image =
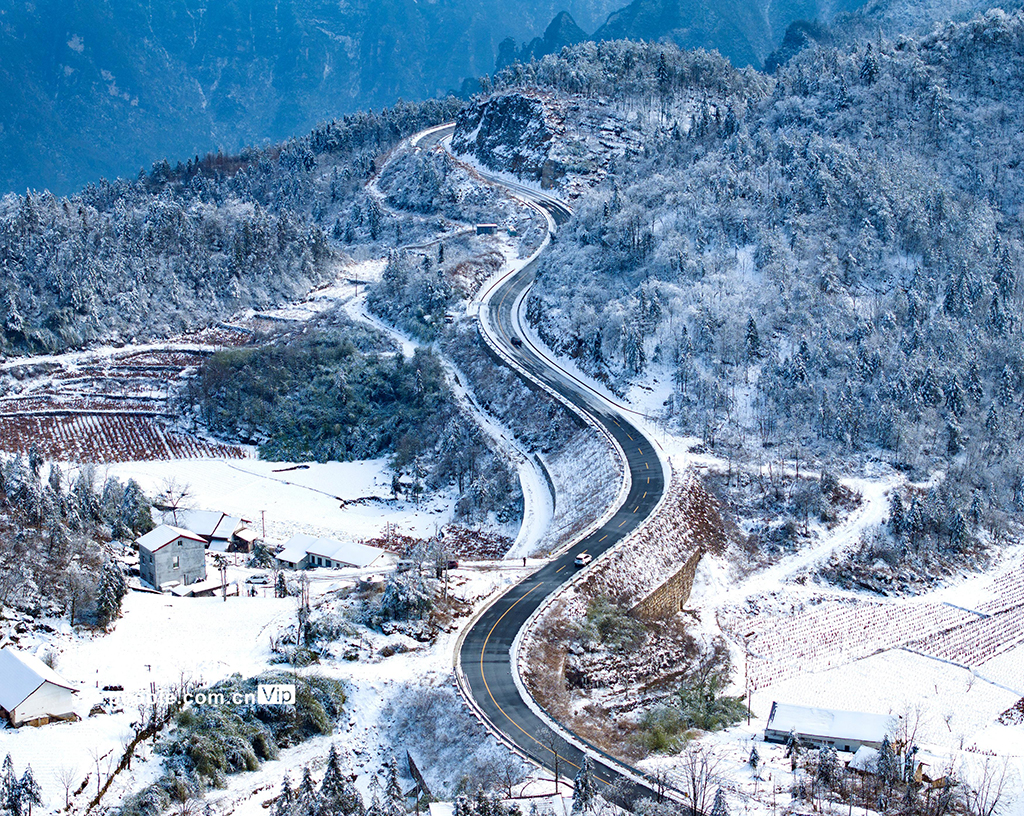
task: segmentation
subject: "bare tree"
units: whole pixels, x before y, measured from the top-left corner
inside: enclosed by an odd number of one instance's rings
[[[975,784],[964,783],[961,787],[961,795],[965,806],[972,816],[995,816],[1005,805],[1003,799],[1008,775],[1009,757],[1003,757],[1001,761],[993,757],[986,757],[979,777],[974,780]]]
[[[101,747],[97,746],[90,749],[89,754],[93,762],[96,771],[97,797],[101,795],[103,778],[102,775],[102,768],[103,760],[107,758],[111,753],[111,751],[103,752]]]
[[[188,509],[192,494],[190,486],[186,483],[178,483],[176,479],[172,477],[164,481],[161,491],[157,494],[154,506],[165,512],[171,512],[174,525],[178,525],[177,511]]]
[[[684,750],[680,767],[682,788],[693,810],[700,813],[709,812],[717,783],[721,761],[709,747],[692,741]]]
[[[892,732],[901,751],[909,750],[916,744],[917,736],[923,716],[923,707],[920,702],[907,704],[895,720]]]
[[[65,810],[70,810],[70,794],[78,774],[77,767],[60,764],[53,772],[53,776],[65,793]]]
[[[514,798],[514,790],[515,786],[525,781],[528,775],[523,762],[513,752],[505,750],[498,760],[497,776],[509,799]]]
[[[556,795],[557,795],[559,786],[559,776],[560,762],[561,758],[559,752],[559,740],[556,734],[552,732],[549,736],[546,747],[550,750],[553,756],[553,769]]]

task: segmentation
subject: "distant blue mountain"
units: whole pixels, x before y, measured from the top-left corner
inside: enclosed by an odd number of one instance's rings
[[[512,0],[498,4],[472,0],[356,0],[349,2],[319,0],[162,0],[36,0],[32,3],[4,3],[0,12],[0,191],[48,187],[63,193],[99,177],[134,174],[161,158],[182,159],[218,149],[235,150],[246,144],[282,140],[347,112],[393,104],[397,101],[430,98],[459,87],[464,78],[490,72],[500,39],[510,35],[524,38],[539,30],[566,4],[560,0]],[[567,5],[576,17],[595,27],[616,4],[614,0],[575,0]]]

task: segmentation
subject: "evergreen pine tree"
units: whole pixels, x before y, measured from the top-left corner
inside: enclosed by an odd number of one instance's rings
[[[478,787],[473,804],[474,816],[498,816],[493,812],[492,801],[485,792],[482,787]]]
[[[1000,426],[999,419],[999,415],[995,403],[990,404],[990,405],[984,421],[984,426],[986,431],[990,437],[994,437],[998,435]]]
[[[950,546],[956,550],[962,551],[967,544],[968,532],[966,520],[962,512],[957,508],[951,516],[949,524],[950,532]]]
[[[745,350],[748,361],[753,361],[761,358],[761,343],[756,323],[751,315],[748,319],[745,340]]]
[[[343,771],[341,761],[335,746],[332,744],[328,756],[327,765],[320,789],[320,800],[323,810],[333,816],[340,813],[344,816],[363,816],[365,809],[360,795],[350,779]]]
[[[748,764],[755,772],[757,768],[760,761],[760,756],[756,746],[757,745],[753,745],[750,754],[748,758]]]
[[[97,592],[97,616],[99,625],[105,627],[119,616],[123,600],[128,590],[127,584],[122,571],[117,563],[108,559],[103,568]]]
[[[384,792],[384,800],[383,805],[386,816],[402,816],[406,813],[405,798],[402,791],[399,775],[397,758],[392,757],[387,766],[386,780]]]
[[[980,525],[982,519],[983,511],[981,500],[979,493],[975,492],[972,498],[972,502],[970,507],[969,514],[972,524],[976,526]]]
[[[827,787],[832,787],[837,783],[839,771],[838,756],[834,747],[826,746],[819,751],[818,764],[816,775],[816,780]]]
[[[902,500],[898,492],[894,489],[890,494],[888,527],[893,536],[898,538],[902,535],[905,525],[905,515]]]
[[[579,770],[574,781],[572,814],[586,813],[592,810],[595,804],[596,792],[592,765],[589,756],[585,754]]]
[[[1013,404],[1015,397],[1015,377],[1012,369],[1007,364],[1004,368],[1001,374],[997,389],[997,397],[999,404],[1005,407]]]
[[[12,757],[8,752],[0,772],[0,810],[6,811],[11,814],[16,814],[18,809],[18,782],[14,771]]]
[[[909,815],[915,813],[916,799],[916,795],[917,785],[912,782],[905,786],[903,808],[905,813]]]
[[[126,486],[118,512],[117,523],[133,536],[147,532],[154,527],[149,500],[135,480],[130,480]]]
[[[289,816],[295,797],[290,785],[289,779],[286,773],[282,781],[282,789],[274,804],[273,816]]]
[[[901,771],[899,762],[889,737],[886,734],[880,747],[877,761],[878,775],[883,784],[890,787],[899,781]]]
[[[42,792],[32,773],[31,766],[26,766],[26,770],[17,785],[18,789],[16,796],[19,806],[19,812],[27,816],[31,816],[33,805],[42,806]]]
[[[729,810],[723,789],[720,786],[716,791],[711,811],[710,816],[729,816]]]
[[[317,790],[308,766],[304,766],[301,780],[296,793],[296,804],[299,810],[300,816],[314,816],[320,811]]]

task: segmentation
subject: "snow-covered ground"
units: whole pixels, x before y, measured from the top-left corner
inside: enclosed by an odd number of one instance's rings
[[[266,540],[271,544],[282,543],[296,532],[352,540],[382,537],[386,528],[417,537],[433,536],[438,528],[451,521],[456,495],[447,492],[437,493],[418,503],[391,499],[391,476],[385,459],[357,462],[309,463],[296,470],[294,464],[250,459],[240,460],[192,459],[184,460],[125,463],[107,466],[106,471],[124,481],[134,478],[148,495],[158,495],[170,481],[189,490],[191,497],[186,503],[196,508],[220,511],[250,520],[254,529],[262,535],[262,523],[266,522]],[[341,505],[361,498],[366,502]]]
[[[702,631],[713,633],[744,615],[758,631],[792,632],[811,642],[837,636],[859,647],[809,650],[793,670],[792,663],[752,691],[752,722],[702,739],[721,758],[717,781],[732,793],[731,812],[765,814],[789,803],[790,768],[780,749],[758,741],[773,701],[886,714],[915,720],[917,739],[936,766],[956,766],[969,782],[987,752],[1009,758],[1011,773],[1005,816],[1024,816],[1024,726],[998,724],[995,719],[1024,695],[1024,644],[1002,652],[968,668],[911,651],[874,630],[851,628],[835,632],[839,613],[877,603],[862,595],[795,583],[832,555],[857,544],[862,533],[885,518],[889,491],[900,482],[897,473],[878,468],[842,480],[862,497],[860,506],[834,528],[817,530],[808,547],[744,578],[717,556],[702,561],[688,607],[700,610]],[[190,599],[132,592],[125,600],[124,614],[109,635],[96,636],[72,631],[61,621],[44,621],[53,631],[25,637],[20,647],[56,654],[58,672],[76,684],[80,722],[52,724],[38,729],[0,729],[0,756],[10,753],[19,774],[30,763],[43,790],[45,812],[63,808],[65,776],[76,789],[89,774],[90,784],[79,802],[96,791],[96,775],[107,776],[140,714],[137,701],[151,691],[189,680],[210,684],[237,672],[249,677],[271,667],[271,638],[296,617],[296,602],[262,590],[257,597]],[[380,537],[387,528],[418,537],[430,535],[450,520],[454,497],[443,493],[419,504],[392,501],[386,462],[312,464],[302,467],[256,460],[197,459],[111,464],[101,473],[138,481],[149,494],[159,493],[170,481],[190,491],[189,505],[244,516],[274,544],[298,532],[354,539]],[[207,796],[218,812],[258,816],[286,773],[295,781],[303,765],[321,762],[332,738],[344,743],[362,789],[394,748],[379,722],[390,700],[411,686],[451,686],[455,630],[428,646],[404,638],[405,651],[383,658],[380,647],[402,636],[367,635],[365,658],[355,662],[330,659],[316,669],[347,681],[346,713],[337,733],[285,751],[259,771],[229,777],[228,786]],[[668,434],[658,419],[672,383],[666,371],[657,369],[622,399],[592,381],[568,360],[556,361],[624,411],[650,434],[678,472],[697,467],[723,468],[715,457],[691,453],[693,441]],[[887,601],[893,618],[943,606],[984,612],[1021,567],[1011,557],[992,573],[937,590],[924,597]],[[384,261],[373,261],[339,270],[337,283],[313,293],[306,302],[261,316],[279,320],[306,320],[345,301],[359,314],[358,286],[347,281],[378,278]],[[453,573],[453,591],[475,607],[521,578],[525,570],[507,562],[500,565],[465,565]],[[148,746],[108,793],[110,803],[158,777],[161,763]],[[312,594],[315,600],[361,576],[346,571],[313,571]],[[120,685],[122,712],[86,716],[105,696],[103,685]],[[552,514],[538,505],[522,541],[537,542]],[[734,638],[734,693],[745,691],[743,647]],[[679,774],[679,757],[662,756],[645,760],[644,769]],[[546,492],[533,465],[523,462],[524,491]],[[822,614],[801,630],[797,624],[811,619],[803,604],[836,610],[836,621]],[[763,762],[756,776],[746,763],[755,740]],[[253,571],[234,566],[228,579],[241,582]],[[781,656],[768,653],[749,658],[782,664]],[[413,341],[399,337],[404,352],[412,353]],[[519,262],[506,244],[506,265]],[[505,429],[490,425],[496,439],[507,435]],[[80,361],[73,354],[54,359]]]
[[[906,650],[882,637],[874,655],[863,651],[877,637],[872,630],[830,623],[825,617],[820,628],[800,634],[810,642],[845,638],[845,650],[817,650],[822,656],[804,660],[752,694],[752,724],[703,738],[722,759],[717,779],[740,800],[732,803],[733,811],[764,812],[789,803],[790,770],[781,750],[758,741],[758,750],[770,763],[756,778],[747,764],[752,740],[760,740],[773,701],[912,717],[919,722],[918,741],[936,765],[955,768],[966,782],[979,781],[987,753],[1009,761],[1004,816],[1024,815],[1024,725],[998,725],[996,718],[1024,696],[1024,645],[1019,645],[968,668]],[[904,483],[904,477],[883,465],[869,462],[860,474],[840,478],[842,485],[861,497],[860,504],[833,528],[817,525],[808,546],[766,568],[740,578],[732,565],[708,555],[699,566],[688,608],[699,610],[705,634],[715,634],[719,617],[754,602],[748,621],[766,630],[784,627],[793,614],[772,607],[776,602],[803,598],[817,604],[822,596],[835,599],[837,610],[876,602],[875,597],[806,584],[807,575],[835,554],[856,548],[864,534],[887,518],[890,490]],[[572,361],[558,357],[557,364],[588,384],[592,391],[620,409],[627,408],[631,420],[643,428],[670,460],[674,470],[737,468],[710,454],[691,451],[698,440],[668,434],[659,419],[672,382],[666,371],[655,370],[622,399],[580,371]],[[932,619],[934,608],[967,606],[984,613],[993,596],[993,584],[1002,580],[1005,593],[1008,575],[1021,575],[1015,548],[993,572],[957,582],[915,599],[894,599],[881,617],[895,620],[922,615],[920,608],[928,607],[923,620]],[[643,762],[644,769],[681,773],[680,757],[655,757]],[[734,662],[740,669],[734,677],[733,693],[744,694],[743,643],[732,638]],[[774,462],[775,470],[793,476],[797,462]],[[782,656],[758,655],[769,668]],[[539,336],[530,334],[535,345],[542,346]],[[803,466],[800,474],[815,476]]]
[[[57,631],[23,639],[22,648],[56,653],[57,671],[77,686],[76,710],[83,718],[80,722],[56,723],[38,728],[0,729],[0,757],[10,753],[19,775],[29,764],[44,792],[44,812],[55,812],[64,806],[63,770],[72,775],[75,790],[89,774],[88,796],[95,795],[97,757],[104,781],[131,737],[131,723],[140,721],[139,702],[148,699],[152,682],[160,692],[185,680],[210,684],[236,673],[249,677],[272,668],[271,638],[296,619],[296,598],[275,599],[272,592],[261,592],[257,597],[189,598],[134,592],[125,597],[123,616],[108,635],[96,636],[71,631],[59,621],[44,621]],[[364,787],[395,748],[377,724],[380,712],[394,693],[412,685],[451,686],[456,631],[441,634],[432,645],[420,644],[402,636],[364,635],[365,652],[360,661],[327,660],[314,670],[346,680],[346,711],[335,736],[318,738],[286,751],[258,771],[230,777],[226,789],[211,792],[208,799],[220,812],[261,813],[263,800],[275,794],[285,772],[296,782],[304,764],[322,761],[333,738],[345,746]],[[450,574],[451,593],[475,606],[496,591],[505,589],[535,567],[468,563]],[[126,772],[120,774],[104,801],[112,803],[158,778],[162,760],[146,745]],[[358,575],[354,571],[312,570],[312,603]],[[93,706],[108,697],[118,700],[122,712],[87,716]],[[383,658],[381,647],[400,641],[409,650]],[[253,570],[231,567],[228,580],[241,580]],[[122,685],[124,692],[104,693],[102,687]]]

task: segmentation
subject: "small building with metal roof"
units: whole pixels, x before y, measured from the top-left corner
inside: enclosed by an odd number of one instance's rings
[[[764,737],[767,742],[786,743],[792,736],[807,745],[819,748],[827,745],[841,751],[856,752],[863,746],[879,749],[886,735],[893,730],[892,716],[809,707],[773,702]]]

